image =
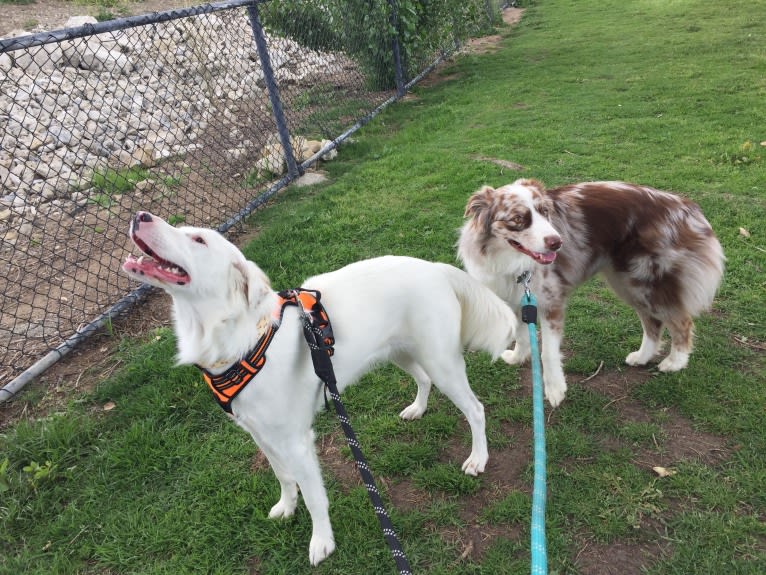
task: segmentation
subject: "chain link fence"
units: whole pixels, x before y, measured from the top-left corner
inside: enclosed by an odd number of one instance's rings
[[[337,153],[337,145],[397,97],[465,38],[490,28],[499,16],[499,5],[488,0],[429,2],[422,0],[238,0],[96,23],[91,19],[57,31],[0,40],[0,381],[2,402],[88,335],[143,297],[150,288],[137,288],[118,270],[128,247],[127,223],[137,209],[149,210],[176,224],[202,225],[227,232],[315,162],[328,161]]]

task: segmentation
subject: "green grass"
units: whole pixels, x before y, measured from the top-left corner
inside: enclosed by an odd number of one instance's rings
[[[150,173],[141,168],[134,167],[121,170],[117,170],[110,168],[95,172],[91,178],[91,186],[100,190],[89,201],[104,208],[109,208],[113,200],[113,196],[132,192],[135,188],[136,184],[148,178]]]
[[[608,555],[612,545],[635,546],[634,566],[643,561],[647,573],[766,573],[766,413],[765,316],[766,220],[766,107],[766,22],[758,16],[758,2],[542,0],[534,3],[495,54],[463,55],[442,71],[445,82],[415,90],[416,97],[392,106],[341,147],[339,158],[324,165],[331,182],[313,188],[289,189],[251,221],[259,233],[244,249],[279,289],[297,285],[306,277],[370,256],[393,253],[455,263],[454,246],[467,195],[483,184],[499,185],[520,176],[537,177],[549,185],[592,179],[628,179],[681,193],[701,204],[725,248],[728,269],[713,311],[697,323],[697,348],[687,369],[675,375],[625,368],[623,358],[641,342],[639,321],[597,279],[582,287],[570,303],[565,344],[569,397],[547,420],[549,564],[553,573],[585,573],[583,560],[596,548]],[[173,333],[165,329],[141,339],[123,338],[118,355],[123,366],[88,395],[74,397],[65,410],[6,429],[0,439],[0,573],[130,573],[386,574],[395,572],[363,487],[324,467],[338,550],[316,569],[307,563],[310,520],[302,503],[291,520],[274,522],[265,517],[280,491],[271,471],[257,464],[257,447],[215,406],[194,367],[174,367]],[[490,363],[484,354],[467,355],[469,377],[487,412],[491,461],[486,476],[467,479],[458,470],[470,444],[465,421],[447,399],[436,391],[421,422],[401,422],[396,415],[415,395],[415,385],[394,367],[376,370],[343,396],[386,501],[400,502],[389,511],[416,573],[528,573],[531,468],[528,370]],[[624,399],[616,401],[586,379],[603,362],[600,376],[618,385],[629,375],[642,381],[625,385]],[[718,450],[699,459],[692,448],[671,459],[679,440],[675,425]],[[332,414],[320,413],[315,424],[319,443],[341,440]],[[470,534],[485,529],[492,534],[480,548],[461,558]],[[477,157],[504,159],[526,166],[523,172],[510,172]],[[661,479],[649,470],[660,463],[677,473]],[[657,544],[662,551],[645,560],[638,549]],[[339,460],[351,466],[349,450],[341,448]],[[625,401],[643,417],[626,417]],[[39,401],[34,389],[19,401]]]

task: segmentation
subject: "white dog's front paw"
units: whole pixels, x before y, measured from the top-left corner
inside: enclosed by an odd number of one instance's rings
[[[501,355],[502,360],[511,365],[518,365],[524,363],[530,356],[529,352],[524,353],[520,350],[518,345],[512,350],[508,350],[504,351]]]
[[[466,475],[476,476],[480,473],[484,472],[488,459],[488,454],[478,456],[473,453],[472,452],[468,459],[462,464],[462,469]]]
[[[416,401],[400,412],[399,417],[405,420],[413,420],[418,419],[422,417],[426,410],[426,406],[420,406]]]
[[[335,550],[335,543],[332,534],[329,537],[325,536],[313,535],[310,542],[309,557],[311,565],[315,566],[328,557]]]
[[[295,510],[297,502],[291,502],[280,499],[271,509],[269,513],[269,518],[272,519],[284,518],[288,518],[292,516]]]

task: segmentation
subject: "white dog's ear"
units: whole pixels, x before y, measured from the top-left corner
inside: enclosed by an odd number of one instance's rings
[[[248,260],[245,260],[234,264],[235,272],[235,288],[241,291],[250,307],[255,307],[260,301],[271,289],[270,282],[265,273],[254,263]]]
[[[465,210],[464,217],[471,216],[480,228],[488,231],[491,224],[491,209],[494,201],[495,189],[485,185],[477,191],[470,197]]]

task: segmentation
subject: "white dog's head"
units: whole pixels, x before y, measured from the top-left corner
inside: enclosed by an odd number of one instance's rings
[[[270,289],[269,280],[256,264],[246,259],[239,249],[214,230],[194,227],[174,227],[157,216],[142,211],[137,213],[131,221],[129,234],[135,245],[143,254],[138,257],[129,254],[122,267],[127,274],[138,280],[163,289],[177,300],[183,300],[201,307],[207,302],[229,308],[235,313],[242,311],[242,306],[255,306]]]
[[[494,189],[488,186],[484,186],[470,197],[464,215],[473,219],[468,223],[480,237],[480,242],[484,246],[493,241],[499,241],[512,247],[540,264],[550,264],[555,260],[562,243],[561,237],[549,220],[553,205],[540,181],[528,179],[521,179],[510,184]]]

